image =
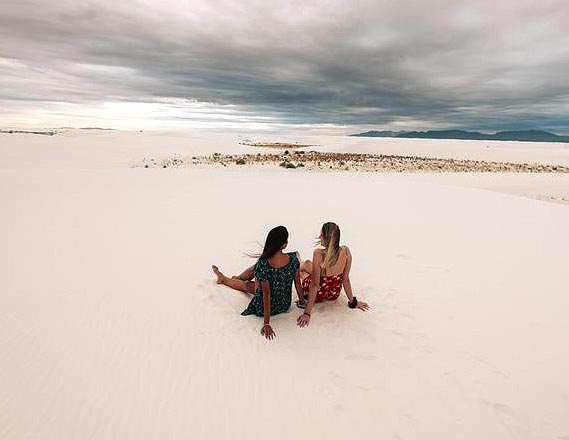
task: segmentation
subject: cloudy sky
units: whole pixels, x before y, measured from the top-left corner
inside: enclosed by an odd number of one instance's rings
[[[425,129],[460,128],[482,130],[542,128],[569,135],[569,0],[378,0],[368,1],[328,0],[324,1],[210,0],[0,0],[0,126],[106,126],[111,127],[192,126],[276,129],[308,127],[358,129]]]

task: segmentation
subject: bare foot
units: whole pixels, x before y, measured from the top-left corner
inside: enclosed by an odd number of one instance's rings
[[[224,280],[226,277],[219,269],[216,265],[212,265],[212,269],[214,273],[217,277],[216,283],[219,284],[223,284]]]

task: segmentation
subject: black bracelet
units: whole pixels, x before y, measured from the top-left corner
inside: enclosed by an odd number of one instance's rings
[[[352,301],[350,302],[348,302],[348,307],[352,309],[356,308],[358,304],[357,298],[354,296]]]
[[[311,315],[309,313],[305,312],[303,314],[308,316],[311,317]]]

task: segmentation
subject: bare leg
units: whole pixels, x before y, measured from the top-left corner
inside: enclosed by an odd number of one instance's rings
[[[254,273],[253,273],[255,265],[252,265],[243,271],[240,275],[230,277],[233,279],[236,279],[245,281],[249,281],[253,280],[254,276]]]
[[[241,291],[246,293],[255,294],[255,283],[252,281],[245,281],[240,279],[230,278],[226,276],[221,272],[217,266],[213,265],[212,268],[213,271],[217,277],[216,282],[227,286],[235,290]]]

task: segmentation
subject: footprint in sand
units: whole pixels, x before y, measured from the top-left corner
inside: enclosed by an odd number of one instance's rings
[[[363,297],[368,298],[372,297],[376,297],[379,295],[377,295],[379,291],[376,287],[368,286],[364,286],[359,289],[360,295],[363,299]]]
[[[437,272],[444,273],[448,273],[449,269],[445,267],[441,266],[424,266],[422,267],[417,269],[417,272],[420,273]]]
[[[326,383],[320,386],[319,392],[322,397],[328,400],[337,405],[340,404],[337,400],[338,395],[343,394],[345,379],[339,375],[334,373],[329,373],[327,379]]]
[[[507,405],[506,404],[494,403],[492,406],[493,411],[496,416],[504,418],[514,418],[516,417],[514,411]]]
[[[473,355],[473,359],[485,366],[488,367],[491,372],[495,375],[501,378],[509,381],[510,380],[510,376],[504,372],[496,368],[488,362],[481,358]]]
[[[494,414],[499,420],[502,425],[511,433],[518,436],[520,438],[532,438],[527,428],[521,426],[520,422],[516,414],[512,408],[508,405],[499,403],[494,403],[492,406],[492,410]]]
[[[411,256],[404,254],[396,254],[395,256],[396,258],[408,261],[412,261],[414,258]]]
[[[425,334],[421,333],[416,333],[416,336],[415,347],[421,351],[428,353],[432,352],[429,339]]]
[[[392,310],[398,310],[398,307],[395,305],[397,296],[400,292],[396,289],[391,288],[387,289],[381,289],[381,294],[376,294],[377,289],[371,288],[367,288],[366,291],[374,294],[375,297],[378,298],[377,302],[374,302],[373,306],[377,305],[380,309],[388,308]],[[368,294],[367,292],[365,298],[369,298]],[[364,297],[363,292],[362,293],[362,297]]]
[[[436,270],[441,271],[448,272],[448,268],[441,266],[426,266],[425,269],[428,270]]]
[[[322,386],[321,386],[319,391],[321,396],[324,398],[332,400],[336,394],[332,387],[331,387],[328,385],[324,385]]]
[[[209,280],[197,284],[196,289],[199,294],[200,302],[207,307],[212,307],[218,309],[222,313],[232,314],[236,312],[236,309],[234,305],[229,299],[228,295],[235,293],[229,291],[229,289],[214,282]],[[246,302],[244,299],[243,304],[243,310],[246,306]]]

